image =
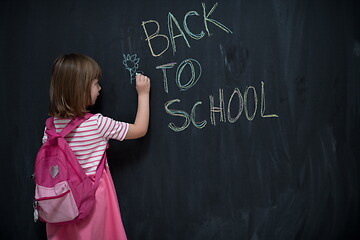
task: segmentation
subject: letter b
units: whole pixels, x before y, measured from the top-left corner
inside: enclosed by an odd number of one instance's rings
[[[144,30],[146,37],[146,39],[145,39],[148,43],[148,45],[150,49],[152,56],[157,57],[162,55],[168,48],[170,43],[169,39],[166,35],[162,34],[159,34],[160,28],[160,26],[158,22],[154,20],[150,20],[146,21],[143,21],[142,24],[141,24]],[[167,42],[167,46],[166,47],[163,51],[158,54],[156,54],[154,53],[152,45],[150,41],[151,40],[157,37],[161,37],[165,38]],[[145,25],[149,23],[154,23],[157,25],[157,29],[156,32],[149,36],[149,35],[145,26]]]

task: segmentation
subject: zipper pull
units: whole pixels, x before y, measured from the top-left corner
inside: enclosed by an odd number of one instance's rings
[[[33,204],[34,210],[34,222],[37,222],[38,218],[38,208],[37,210],[38,203],[35,199]]]

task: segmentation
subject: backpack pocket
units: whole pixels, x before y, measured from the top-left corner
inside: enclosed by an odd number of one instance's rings
[[[40,218],[49,223],[59,223],[74,220],[79,214],[79,212],[73,195],[67,181],[64,181],[57,184],[51,188],[36,185],[35,192],[35,199],[37,202],[38,214]]]

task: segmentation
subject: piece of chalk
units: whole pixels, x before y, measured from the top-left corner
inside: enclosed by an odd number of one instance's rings
[[[136,76],[140,74],[138,73],[135,74]]]

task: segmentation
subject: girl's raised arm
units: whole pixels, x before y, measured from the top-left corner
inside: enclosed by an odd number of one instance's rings
[[[148,129],[150,109],[149,108],[150,83],[150,79],[146,76],[139,74],[137,74],[136,79],[136,88],[138,95],[138,106],[135,121],[133,124],[129,124],[129,129],[125,139],[136,139],[142,137],[146,134]]]

